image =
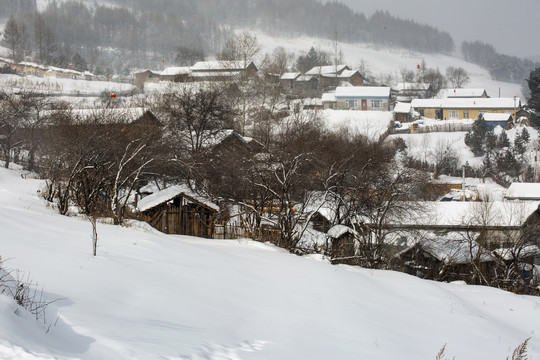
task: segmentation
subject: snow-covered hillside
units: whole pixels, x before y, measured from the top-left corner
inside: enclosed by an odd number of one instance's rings
[[[345,62],[353,67],[358,67],[362,61],[366,62],[369,69],[375,77],[391,73],[396,80],[401,81],[400,70],[403,66],[413,71],[424,60],[429,68],[438,68],[443,74],[449,66],[465,68],[471,80],[466,86],[470,88],[485,88],[490,97],[499,97],[499,90],[501,97],[511,97],[515,96],[522,97],[520,84],[509,83],[492,80],[488,71],[475,64],[469,63],[458,57],[439,54],[424,54],[402,49],[388,49],[364,43],[340,43]],[[332,41],[328,40],[303,36],[283,38],[269,36],[260,32],[255,32],[258,40],[262,45],[264,52],[270,52],[275,48],[280,46],[293,53],[297,56],[307,52],[311,47],[332,53]]]
[[[167,236],[140,225],[129,228],[98,224],[99,245],[97,258],[91,256],[91,225],[85,220],[57,215],[38,194],[42,181],[22,179],[19,172],[1,168],[0,173],[0,251],[6,267],[23,271],[42,286],[49,301],[59,299],[48,307],[47,325],[35,321],[5,295],[0,295],[0,359],[342,359],[433,359],[445,343],[446,354],[459,359],[504,359],[519,344],[531,336],[528,351],[531,359],[540,358],[540,298],[515,295],[492,288],[430,282],[400,273],[331,265],[313,258],[302,258],[267,245],[247,240],[211,240],[181,236]]]

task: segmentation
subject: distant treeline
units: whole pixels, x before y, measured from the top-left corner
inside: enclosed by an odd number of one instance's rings
[[[479,41],[473,42],[463,42],[461,47],[465,60],[479,65],[485,68],[489,71],[492,78],[496,80],[509,82],[520,83],[529,76],[530,72],[540,65],[540,64],[529,60],[498,53],[493,46]]]
[[[259,28],[271,34],[280,35],[307,35],[325,38],[331,38],[337,33],[341,41],[356,42],[368,42],[385,46],[400,47],[425,52],[452,52],[455,45],[450,35],[435,28],[395,17],[386,12],[377,12],[368,19],[364,14],[355,12],[345,5],[334,1],[323,4],[314,0],[200,0],[195,2],[191,0],[180,0],[174,1],[160,0],[149,2],[145,0],[116,0],[116,3],[131,7],[142,12],[150,11],[171,12],[186,19],[201,18],[224,25],[248,28]]]
[[[327,38],[338,37],[340,41],[355,42],[366,42],[388,47],[401,47],[417,51],[445,53],[453,51],[454,43],[449,34],[428,26],[395,17],[386,12],[377,12],[369,18],[362,14],[356,13],[343,4],[333,2],[322,4],[314,0],[200,0],[196,2],[189,0],[157,0],[150,2],[143,0],[111,0],[106,7],[97,3],[75,1],[53,2],[42,12],[38,12],[34,0],[0,0],[3,18],[14,15],[18,25],[23,27],[26,34],[25,56],[57,65],[71,61],[72,56],[77,53],[86,60],[90,68],[109,68],[121,71],[131,67],[155,67],[156,62],[164,58],[169,66],[173,61],[178,47],[192,48],[210,55],[219,53],[226,40],[232,36],[232,28],[260,29],[271,34],[288,36],[305,35]],[[43,54],[43,48],[37,49],[43,33],[47,34],[48,50],[51,54]]]

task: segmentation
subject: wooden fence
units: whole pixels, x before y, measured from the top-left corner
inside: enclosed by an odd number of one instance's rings
[[[277,243],[281,238],[281,232],[279,229],[271,228],[265,228],[253,230],[247,227],[243,226],[227,224],[214,224],[213,235],[212,237],[215,239],[231,239],[248,238],[257,240],[265,242]]]

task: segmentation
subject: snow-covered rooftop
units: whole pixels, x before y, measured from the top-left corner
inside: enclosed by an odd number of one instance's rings
[[[343,70],[347,70],[348,66],[344,64],[340,64],[342,65],[338,65],[318,66],[313,68],[306,72],[305,75],[319,75],[334,74]]]
[[[148,196],[140,200],[137,206],[138,210],[142,212],[146,211],[155,207],[159,205],[167,202],[181,195],[185,196],[189,199],[194,201],[211,209],[217,211],[219,210],[219,206],[218,206],[204,197],[199,195],[191,190],[187,185],[175,185]]]
[[[478,254],[481,261],[493,261],[494,258],[488,250],[482,248],[473,238],[477,237],[472,234],[463,232],[450,232],[445,234],[435,234],[431,233],[423,239],[419,241],[414,245],[401,252],[402,253],[410,249],[415,246],[419,246],[440,261],[449,264],[461,264],[470,263]]]
[[[508,109],[519,108],[521,104],[520,98],[448,98],[444,99],[414,99],[411,103],[414,108],[453,108],[490,109]]]
[[[279,78],[282,80],[293,80],[300,76],[302,74],[299,72],[287,72],[289,73],[285,73]]]
[[[336,87],[336,98],[352,97],[363,98],[368,98],[381,97],[387,98],[390,96],[390,92],[391,88],[389,87],[378,87],[356,86],[350,87]]]
[[[506,121],[510,119],[512,115],[507,113],[487,113],[483,114],[484,121]]]
[[[512,183],[508,189],[505,197],[508,199],[533,200],[540,200],[540,183]]]
[[[358,234],[355,230],[347,226],[343,225],[336,225],[334,226],[328,230],[327,235],[331,238],[336,239],[344,235],[345,234],[350,233],[356,235]]]
[[[253,62],[235,61],[202,61],[194,64],[190,69],[195,72],[203,71],[226,71],[243,70],[249,66]]]
[[[458,88],[454,89],[448,89],[440,90],[445,94],[447,98],[479,98],[485,95],[487,95],[486,90],[482,88]]]
[[[167,76],[182,75],[189,74],[190,72],[190,67],[167,67],[167,68],[163,70],[160,74],[160,75]]]
[[[335,93],[323,93],[321,98],[322,102],[336,102],[336,97]]]
[[[394,113],[403,113],[407,114],[411,112],[412,107],[410,103],[398,102],[395,106],[393,110]]]

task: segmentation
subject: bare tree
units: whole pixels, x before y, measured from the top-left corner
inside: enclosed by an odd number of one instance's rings
[[[461,88],[470,81],[470,79],[465,69],[464,69],[460,67],[455,67],[451,66],[447,68],[446,73],[446,77],[451,84],[453,88]]]
[[[27,96],[21,95],[17,95],[4,91],[0,91],[0,148],[1,148],[4,161],[4,167],[8,168],[12,158],[12,151],[24,143],[24,138],[22,133],[24,128],[24,119],[28,118],[30,111],[30,104]]]

